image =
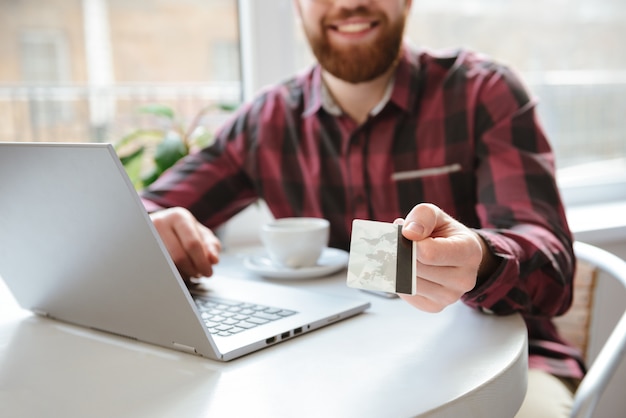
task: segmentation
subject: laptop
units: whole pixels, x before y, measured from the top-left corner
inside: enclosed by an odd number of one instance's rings
[[[206,280],[202,288],[189,290],[179,274],[130,181],[111,144],[21,143],[0,143],[0,274],[21,307],[40,315],[69,323],[221,361],[227,361],[361,313],[370,306],[366,301],[318,293],[265,282],[215,276]],[[232,329],[232,321],[248,317],[242,325]],[[224,318],[231,319],[225,324],[218,322]]]

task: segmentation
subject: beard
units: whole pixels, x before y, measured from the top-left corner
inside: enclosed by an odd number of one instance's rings
[[[315,33],[303,27],[313,53],[324,70],[340,79],[354,84],[369,81],[383,74],[397,61],[402,41],[405,23],[405,17],[391,23],[384,14],[376,14],[382,29],[380,35],[372,42],[366,45],[346,46],[337,46],[332,44],[326,33],[324,21],[322,22],[320,34]],[[340,19],[355,16],[371,16],[372,12],[362,6],[351,11],[343,9],[339,15]]]

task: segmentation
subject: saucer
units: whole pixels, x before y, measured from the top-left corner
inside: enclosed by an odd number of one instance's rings
[[[287,279],[303,279],[327,276],[342,269],[347,265],[349,257],[348,252],[339,249],[331,248],[325,248],[322,253],[318,261],[317,265],[309,267],[295,268],[274,265],[266,254],[251,256],[244,258],[244,266],[249,270],[262,276],[270,278]]]

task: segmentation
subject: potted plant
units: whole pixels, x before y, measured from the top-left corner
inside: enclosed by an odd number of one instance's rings
[[[171,107],[160,104],[153,104],[140,107],[139,112],[143,114],[151,115],[158,124],[153,128],[138,128],[122,138],[115,146],[116,151],[129,177],[138,191],[151,184],[166,170],[192,151],[210,145],[214,138],[214,131],[208,128],[205,122],[209,115],[219,113],[232,112],[236,106],[227,104],[208,105],[203,108],[194,116],[189,124],[185,125],[184,121],[179,119]]]

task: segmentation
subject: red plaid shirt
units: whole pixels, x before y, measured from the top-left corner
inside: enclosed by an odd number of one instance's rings
[[[478,283],[476,288],[462,298],[471,307],[501,315],[521,312],[529,328],[530,365],[561,376],[582,377],[583,367],[577,352],[559,338],[550,318],[566,311],[571,303],[574,260],[571,236],[555,181],[553,154],[535,114],[535,105],[516,76],[507,68],[468,51],[440,54],[413,50],[405,46],[387,99],[360,125],[327,103],[319,66],[259,94],[254,101],[243,106],[218,133],[216,144],[188,157],[142,193],[147,210],[176,206],[186,207],[209,228],[219,225],[256,200],[263,197],[275,217],[310,216],[327,218],[331,224],[331,246],[348,249],[353,218],[364,218],[390,222],[405,215],[419,202],[432,202],[469,227],[477,229],[502,262],[493,276]]]

